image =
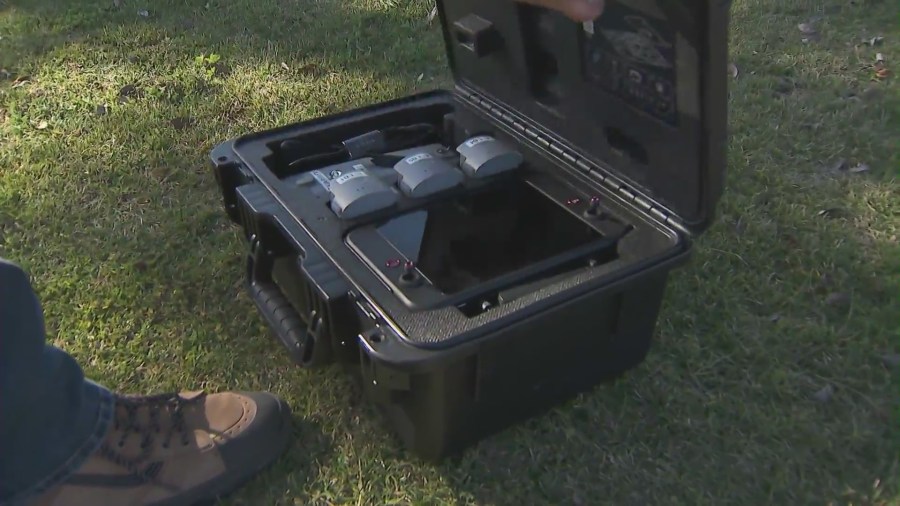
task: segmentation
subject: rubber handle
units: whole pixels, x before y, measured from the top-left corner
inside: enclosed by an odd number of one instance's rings
[[[294,362],[303,367],[314,367],[320,365],[321,353],[317,353],[316,336],[310,333],[305,322],[271,277],[274,262],[270,254],[256,242],[247,260],[247,291],[273,333],[286,349]]]

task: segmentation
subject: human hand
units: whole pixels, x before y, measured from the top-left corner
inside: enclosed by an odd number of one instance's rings
[[[517,0],[522,2],[559,11],[575,21],[580,22],[592,21],[602,14],[604,7],[604,0]]]

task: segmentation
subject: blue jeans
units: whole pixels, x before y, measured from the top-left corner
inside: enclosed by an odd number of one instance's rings
[[[99,447],[112,421],[114,402],[111,391],[86,380],[81,368],[71,356],[47,343],[42,310],[26,273],[16,265],[0,259],[0,505],[17,505],[62,481],[73,472]]]

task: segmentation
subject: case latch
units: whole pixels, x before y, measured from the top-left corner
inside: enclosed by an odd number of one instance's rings
[[[491,22],[474,14],[470,14],[465,17],[455,22],[453,26],[454,35],[458,44],[472,52],[478,57],[482,57],[497,49],[500,43],[499,33]]]

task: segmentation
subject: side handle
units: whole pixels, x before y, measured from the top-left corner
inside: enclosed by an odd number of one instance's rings
[[[287,350],[293,361],[304,368],[314,368],[328,363],[330,358],[329,343],[319,343],[316,336],[308,331],[307,325],[282,291],[274,281],[272,275],[275,258],[273,253],[264,246],[258,237],[254,236],[250,240],[251,250],[247,260],[247,290],[259,311],[266,321],[275,336]]]

